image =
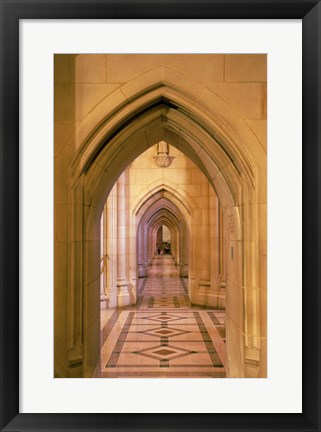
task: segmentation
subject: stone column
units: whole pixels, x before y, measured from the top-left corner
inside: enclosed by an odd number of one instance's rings
[[[200,201],[200,208],[193,214],[193,223],[191,236],[192,246],[191,278],[191,302],[198,305],[211,306],[212,297],[211,286],[210,257],[210,243],[209,192],[209,185],[203,182],[202,187],[202,195]]]
[[[204,292],[204,296],[206,297],[210,288],[210,228],[209,189],[209,185],[205,183],[206,184],[202,184],[202,201],[203,205],[201,211],[201,222],[199,226],[198,234],[197,266],[196,266],[199,280],[198,278],[199,291]]]
[[[220,254],[221,243],[220,234],[220,208],[219,204],[218,199],[213,189],[210,189],[210,257],[211,279],[211,294],[212,296],[211,305],[215,307],[221,308],[225,308],[225,283],[223,288],[220,283],[221,279],[220,272],[221,259]]]
[[[127,239],[126,230],[127,232],[126,215],[127,208],[126,201],[126,173],[123,171],[117,182],[117,275],[118,307],[122,307],[130,304],[129,282],[128,282],[126,273],[128,261],[127,245],[126,244]]]
[[[163,226],[161,226],[157,231],[156,237],[157,239],[156,244],[157,242],[157,250],[158,248],[161,252],[162,251],[163,243]]]
[[[100,255],[101,259],[100,264],[100,272],[101,270],[100,279],[100,309],[107,309],[107,297],[106,293],[107,275],[107,234],[106,236],[107,230],[107,205],[105,204],[101,220],[100,246]]]
[[[138,249],[137,247],[138,268],[138,277],[142,278],[143,277],[147,277],[147,264],[144,263],[147,259],[145,255],[145,242],[147,241],[145,238],[145,223],[142,221],[140,224],[137,234],[137,241]]]
[[[149,240],[149,236],[150,234],[148,230],[149,228],[146,222],[144,222],[144,224],[142,228],[142,240],[141,244],[142,248],[142,255],[143,259],[142,261],[143,265],[144,277],[148,277],[148,269],[149,263],[148,258],[149,260],[148,254],[149,254],[148,250],[149,248],[148,244]]]
[[[184,228],[179,230],[178,234],[177,239],[179,250],[179,257],[180,273],[180,277],[188,278],[189,274],[189,266],[188,247],[189,249],[188,239],[187,234],[188,236],[187,230],[185,225],[184,223]]]
[[[225,254],[224,233],[224,220],[223,211],[221,206],[219,203],[219,282],[220,288],[225,289],[226,284],[225,271],[225,262],[226,258]]]
[[[117,307],[117,298],[118,294],[117,289],[117,245],[118,241],[117,228],[117,182],[112,189],[109,195],[107,202],[107,248],[108,252],[107,263],[107,281],[106,294],[108,298],[108,307],[111,308]]]

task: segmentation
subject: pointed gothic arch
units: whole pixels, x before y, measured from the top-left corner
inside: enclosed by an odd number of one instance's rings
[[[185,76],[183,81],[178,73],[163,67],[145,73],[116,90],[97,105],[85,118],[65,143],[65,147],[73,159],[70,170],[69,237],[71,244],[68,308],[70,315],[68,326],[68,355],[70,365],[82,363],[83,376],[93,376],[99,357],[99,318],[95,313],[99,308],[99,223],[103,206],[110,191],[120,174],[137,156],[155,143],[163,140],[176,147],[193,160],[206,176],[218,195],[226,222],[226,249],[233,250],[228,259],[227,300],[227,355],[229,376],[245,376],[246,361],[254,352],[259,366],[261,360],[260,315],[256,289],[258,285],[258,264],[262,251],[254,233],[260,230],[257,205],[266,193],[264,182],[266,174],[262,147],[245,122],[211,90]],[[238,306],[233,305],[238,300]]]

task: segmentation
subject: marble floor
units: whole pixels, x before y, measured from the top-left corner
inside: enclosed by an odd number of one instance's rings
[[[123,377],[153,377],[173,378],[202,377],[225,378],[225,343],[224,310],[208,309],[191,306],[187,293],[186,279],[179,278],[177,269],[171,255],[160,255],[155,257],[148,278],[139,279],[139,293],[137,306],[114,310],[106,310],[101,312],[101,376],[114,378]]]

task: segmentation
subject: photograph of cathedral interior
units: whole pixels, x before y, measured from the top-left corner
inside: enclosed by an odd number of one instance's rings
[[[60,378],[267,378],[267,131],[267,55],[259,54],[55,54],[54,59],[54,377]]]

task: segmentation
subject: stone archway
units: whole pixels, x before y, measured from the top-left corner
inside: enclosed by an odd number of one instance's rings
[[[167,216],[167,221],[171,226],[175,228],[178,234],[178,252],[179,256],[176,256],[177,264],[180,269],[180,276],[185,277],[188,272],[188,243],[190,236],[188,212],[186,208],[186,203],[189,203],[189,200],[185,199],[185,204],[172,192],[161,186],[158,191],[156,188],[153,195],[147,195],[145,200],[140,198],[141,206],[136,210],[135,215],[138,228],[137,231],[137,248],[145,256],[143,257],[138,254],[138,266],[143,267],[138,269],[139,276],[147,276],[148,265],[150,264],[150,256],[153,247],[150,243],[148,251],[148,231],[143,228],[148,221],[150,226],[161,217]],[[140,248],[140,242],[143,242],[143,246]],[[149,240],[151,240],[152,236],[149,236]]]
[[[247,376],[247,362],[264,374],[265,362],[262,347],[264,340],[261,336],[260,288],[259,263],[264,252],[257,233],[262,229],[258,215],[260,211],[260,198],[265,195],[265,165],[254,135],[247,126],[214,92],[166,68],[158,68],[128,83],[103,100],[84,120],[67,142],[67,148],[74,150],[70,173],[70,195],[69,207],[71,255],[70,262],[69,300],[68,309],[72,312],[68,327],[69,365],[82,363],[82,376],[93,376],[99,356],[99,318],[96,312],[99,308],[99,226],[102,209],[110,190],[122,171],[141,153],[155,143],[163,140],[176,147],[193,160],[206,176],[218,195],[226,221],[227,279],[226,283],[227,301],[227,355],[229,376]]]

